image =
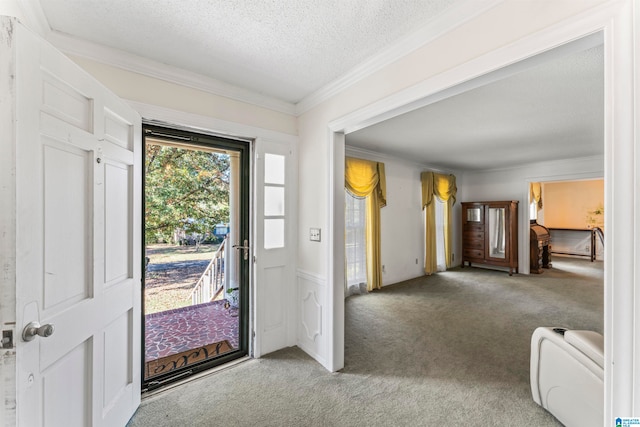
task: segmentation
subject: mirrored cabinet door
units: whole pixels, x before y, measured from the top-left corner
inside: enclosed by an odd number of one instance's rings
[[[499,208],[489,207],[488,212],[488,223],[489,257],[493,258],[506,259],[506,241],[505,237],[506,233],[505,214],[505,208],[501,207]]]
[[[479,223],[482,222],[482,207],[471,207],[473,208],[468,208],[466,211],[466,216],[467,222],[475,222]]]

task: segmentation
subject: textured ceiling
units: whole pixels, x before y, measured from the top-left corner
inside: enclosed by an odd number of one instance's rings
[[[410,33],[417,30],[461,0],[39,0],[51,30],[131,53],[166,64],[191,71],[281,100],[295,103],[339,77],[366,59]]]
[[[575,52],[541,64],[492,83],[485,85],[347,135],[346,142],[350,146],[389,154],[447,170],[478,170],[504,167],[551,160],[604,155],[604,70],[603,49],[601,45],[583,51]]]

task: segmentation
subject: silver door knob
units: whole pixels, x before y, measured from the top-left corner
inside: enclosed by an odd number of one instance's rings
[[[23,330],[22,337],[24,341],[31,341],[36,337],[34,336],[48,337],[52,335],[54,331],[54,325],[50,324],[40,325],[40,322],[30,322]]]

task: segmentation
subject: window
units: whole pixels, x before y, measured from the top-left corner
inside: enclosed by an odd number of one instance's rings
[[[358,198],[345,191],[345,243],[346,265],[346,275],[347,287],[367,282],[366,263],[365,220],[366,198]]]
[[[537,213],[538,211],[537,206],[537,202],[534,200],[530,202],[529,207],[529,219],[532,220],[537,220]]]
[[[285,157],[280,155],[265,153],[264,180],[264,249],[284,248],[285,242]]]
[[[437,271],[446,271],[445,241],[446,215],[445,209],[446,207],[446,202],[443,202],[438,196],[434,196],[435,207],[436,245],[436,259]]]

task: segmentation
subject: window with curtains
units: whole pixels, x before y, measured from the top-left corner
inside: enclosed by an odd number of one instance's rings
[[[365,219],[366,199],[353,196],[347,191],[345,191],[345,240],[346,262],[346,274],[347,286],[357,285],[367,282],[366,263]]]
[[[424,270],[426,274],[431,274],[437,271],[445,270],[452,265],[453,254],[451,218],[457,190],[455,176],[423,171],[421,175],[422,191],[422,206],[425,211],[425,265]],[[444,263],[440,260],[444,255]]]
[[[384,163],[349,157],[345,157],[345,188],[352,195],[363,199],[364,208],[359,211],[364,213],[364,222],[366,279],[366,285],[367,291],[382,288],[382,274],[380,254],[380,209],[386,205],[386,183]]]
[[[530,186],[529,197],[530,202],[529,205],[529,214],[530,220],[537,220],[538,215],[538,211],[543,208],[542,195],[542,184],[539,182],[532,182],[528,185]]]

